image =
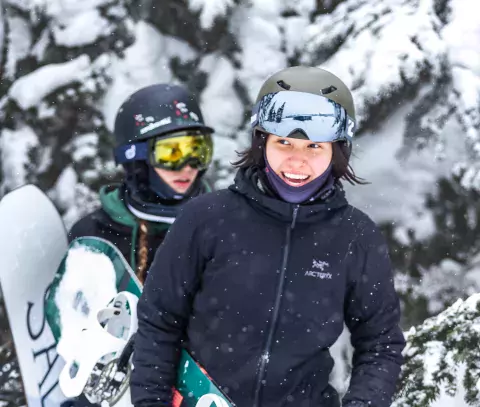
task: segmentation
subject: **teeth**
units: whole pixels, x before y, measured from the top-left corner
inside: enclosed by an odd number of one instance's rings
[[[310,176],[306,175],[300,174],[284,173],[284,175],[288,178],[299,180],[304,180],[308,178]]]

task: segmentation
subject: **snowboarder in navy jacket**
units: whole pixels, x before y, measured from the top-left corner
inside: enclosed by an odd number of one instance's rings
[[[199,196],[186,204],[156,254],[138,306],[139,324],[135,345],[131,383],[132,402],[137,407],[171,406],[180,350],[184,347],[194,356],[238,407],[340,407],[340,398],[328,381],[333,365],[329,350],[347,324],[355,351],[350,386],[342,401],[345,407],[390,407],[402,361],[404,338],[399,325],[400,309],[386,243],[373,221],[347,202],[340,180],[361,184],[349,165],[355,122],[353,98],[346,85],[330,72],[318,68],[292,67],[274,74],[262,86],[252,113],[253,146],[242,154],[234,184],[229,189]]]

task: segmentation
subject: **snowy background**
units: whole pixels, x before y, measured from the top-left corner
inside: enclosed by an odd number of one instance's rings
[[[480,291],[480,124],[480,21],[472,0],[152,0],[0,0],[0,196],[25,183],[34,183],[47,192],[62,213],[67,227],[98,204],[97,191],[101,184],[114,181],[120,175],[111,158],[111,132],[116,110],[128,95],[143,86],[159,82],[177,82],[187,86],[198,95],[207,123],[215,128],[215,164],[208,175],[218,189],[227,186],[234,176],[229,163],[249,141],[248,124],[249,110],[261,84],[268,75],[287,66],[301,64],[325,67],[338,75],[353,89],[359,126],[352,164],[358,175],[372,183],[366,186],[347,187],[348,199],[380,223],[388,239],[396,272],[396,285],[402,297],[404,331],[441,312],[456,301]],[[4,320],[0,309],[0,359],[8,357]],[[11,371],[0,370],[0,385],[12,382]]]

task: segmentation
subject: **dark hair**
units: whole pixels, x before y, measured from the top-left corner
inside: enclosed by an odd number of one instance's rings
[[[136,275],[142,284],[144,283],[146,278],[147,272],[147,268],[149,248],[148,243],[148,223],[144,220],[139,220],[139,229],[138,248],[139,246],[138,255],[138,260],[137,264]]]
[[[342,142],[334,142],[332,145],[332,154],[333,167],[332,171],[336,180],[344,180],[353,185],[357,184],[361,185],[370,184],[362,178],[358,177],[355,173],[349,162],[350,152],[346,143]],[[264,155],[265,148],[268,135],[262,132],[257,131],[252,140],[252,145],[248,149],[236,153],[240,156],[239,160],[232,163],[236,168],[244,168],[255,167],[264,168],[266,164],[265,162]]]

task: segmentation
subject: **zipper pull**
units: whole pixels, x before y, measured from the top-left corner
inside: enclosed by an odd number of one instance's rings
[[[294,229],[296,222],[297,217],[300,206],[301,205],[296,205],[293,210],[293,216],[291,225],[291,229]]]

